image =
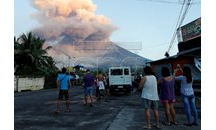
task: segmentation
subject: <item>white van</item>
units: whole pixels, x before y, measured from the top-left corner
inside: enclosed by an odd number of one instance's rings
[[[119,91],[122,91],[126,93],[130,93],[132,85],[131,74],[131,72],[130,67],[110,67],[109,70],[109,85],[110,93],[113,94]]]

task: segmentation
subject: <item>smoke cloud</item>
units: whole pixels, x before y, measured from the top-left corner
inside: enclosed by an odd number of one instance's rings
[[[32,0],[32,6],[36,8],[38,11],[31,15],[39,22],[40,26],[33,29],[33,33],[47,40],[47,45],[50,45],[54,48],[49,51],[49,54],[53,56],[56,60],[67,64],[69,58],[74,57],[78,58],[81,57],[90,57],[93,59],[98,56],[100,56],[106,53],[106,50],[99,53],[95,52],[103,48],[107,48],[111,45],[109,39],[110,35],[118,28],[116,26],[112,25],[109,19],[102,15],[97,15],[93,12],[96,10],[97,6],[93,4],[92,0]]]
[[[79,43],[87,43],[84,41],[101,41],[108,40],[113,31],[117,29],[116,27],[111,24],[109,19],[102,15],[95,15],[94,12],[97,6],[93,4],[91,0],[33,0],[32,5],[39,11],[32,15],[42,25],[34,29],[33,32],[38,35],[44,38],[48,41],[52,41],[54,42],[58,41],[59,44],[71,44],[73,45]]]

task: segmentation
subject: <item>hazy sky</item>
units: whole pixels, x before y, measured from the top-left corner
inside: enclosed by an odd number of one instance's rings
[[[181,2],[182,0],[92,0],[92,3],[97,6],[94,11],[94,15],[102,15],[106,17],[110,22],[114,26],[118,28],[111,33],[110,40],[118,44],[135,53],[147,58],[154,60],[164,58],[164,54],[168,49],[171,40],[173,35],[180,12],[182,6]],[[32,17],[35,12],[38,10],[32,6],[31,1],[33,0],[14,0],[14,35],[18,37],[18,36],[31,30],[39,26],[39,21]],[[200,17],[201,17],[201,4],[200,0],[192,0],[193,4],[191,5],[183,23],[184,25]],[[170,52],[170,55],[175,55],[178,51],[177,47],[177,43],[176,41]],[[135,45],[137,50],[128,46],[130,43]]]

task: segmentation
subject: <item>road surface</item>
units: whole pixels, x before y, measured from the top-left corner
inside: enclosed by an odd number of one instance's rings
[[[18,92],[14,93],[14,129],[17,130],[142,130],[141,126],[145,125],[144,112],[141,106],[141,97],[140,99],[141,91],[132,92],[126,95],[122,94],[115,96],[103,97],[101,101],[97,101],[95,97],[93,108],[89,105],[85,106],[83,104],[84,99],[83,94],[83,88],[80,86],[74,86],[76,87],[71,87],[69,92],[70,98],[70,113],[66,112],[66,104],[64,100],[62,103],[62,110],[60,114],[55,114],[57,101],[58,91],[57,89],[50,89],[34,91],[22,92]],[[166,130],[201,130],[200,111],[200,104],[198,101],[199,121],[199,126],[188,127],[183,125],[186,121],[183,106],[180,100],[176,102],[175,107],[176,107],[178,126],[166,126],[161,123],[165,120],[164,109],[162,105],[160,104],[159,112],[161,129]],[[154,124],[154,117],[152,112],[152,124]],[[157,128],[152,127],[153,130]]]

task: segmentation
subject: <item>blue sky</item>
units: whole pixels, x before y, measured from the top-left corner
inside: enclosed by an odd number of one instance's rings
[[[118,30],[114,31],[111,36],[110,40],[118,44],[135,53],[147,58],[154,60],[164,58],[164,53],[167,51],[174,32],[175,30],[176,24],[182,5],[178,1],[180,0],[151,0],[153,1],[145,0],[93,0],[93,2],[97,7],[94,14],[100,15],[104,15],[110,20],[112,24],[118,27]],[[14,0],[14,35],[18,36],[29,31],[38,25],[37,21],[30,16],[37,10],[31,6],[30,1],[32,0]],[[200,17],[201,17],[201,3],[197,3],[199,4],[194,4],[190,7],[188,12],[183,23],[183,25],[188,23]],[[126,47],[123,42],[128,43],[132,43],[136,46],[143,46],[135,50],[130,50],[130,47]],[[177,43],[176,41],[170,52],[170,55],[175,55],[178,51],[177,47]],[[200,2],[200,0],[193,0],[193,2]],[[175,3],[167,3],[169,2],[177,2]],[[168,1],[166,2],[159,2],[161,1]]]

